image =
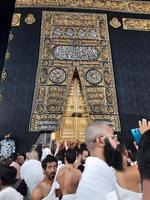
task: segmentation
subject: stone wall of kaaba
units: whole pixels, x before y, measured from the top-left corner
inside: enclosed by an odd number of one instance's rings
[[[149,74],[150,58],[149,54],[150,50],[150,24],[150,19],[149,10],[144,14],[140,13],[135,5],[132,8],[132,14],[130,10],[122,10],[118,8],[118,12],[113,10],[108,10],[108,8],[102,9],[102,7],[92,9],[85,6],[82,9],[73,7],[69,9],[57,6],[42,7],[38,8],[35,6],[31,5],[28,7],[17,7],[14,13],[18,14],[12,28],[5,61],[5,68],[4,77],[5,77],[0,86],[1,92],[0,114],[1,120],[0,131],[1,135],[5,132],[9,130],[13,133],[18,146],[18,151],[28,150],[37,138],[38,134],[29,133],[29,126],[36,79],[36,73],[39,59],[40,49],[40,37],[43,30],[41,30],[42,15],[42,11],[61,12],[71,12],[97,14],[106,14],[109,34],[112,61],[118,104],[119,114],[121,125],[121,131],[119,135],[122,140],[126,142],[129,148],[131,148],[132,138],[131,139],[130,129],[138,126],[138,120],[144,117],[150,120],[149,87],[150,83]],[[147,7],[149,9],[149,3]]]

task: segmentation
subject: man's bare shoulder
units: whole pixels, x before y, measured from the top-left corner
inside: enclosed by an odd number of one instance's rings
[[[74,168],[74,172],[79,176],[81,176],[81,174],[82,174],[80,170],[76,168]]]
[[[139,182],[141,180],[140,173],[139,174],[138,166],[136,165],[134,166],[132,166],[128,167],[128,172],[131,178],[133,177],[134,178],[138,180]]]
[[[41,200],[44,196],[43,192],[44,190],[44,184],[45,186],[44,181],[41,181],[32,192],[31,196],[31,200]]]
[[[82,177],[81,176],[81,174],[80,170],[73,167],[68,166],[66,165],[67,166],[64,165],[59,171],[57,175],[58,180],[60,176],[61,177],[65,177],[67,173],[67,175],[68,179],[71,174],[73,177],[73,175],[77,177],[78,178]]]

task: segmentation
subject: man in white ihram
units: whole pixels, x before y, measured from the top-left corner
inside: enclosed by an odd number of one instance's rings
[[[113,131],[106,123],[100,122],[96,122],[87,127],[85,134],[85,140],[91,156],[86,159],[85,168],[84,172],[82,175],[77,191],[77,200],[119,200],[118,194],[116,186],[115,170],[111,167],[117,158],[116,157],[117,153],[116,148],[119,143],[117,139],[113,133]]]

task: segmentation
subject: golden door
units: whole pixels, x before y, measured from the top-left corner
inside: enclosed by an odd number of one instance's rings
[[[85,104],[82,91],[79,77],[77,73],[76,71],[73,77],[72,84],[71,84],[67,99],[65,111],[63,116],[59,132],[56,132],[52,134],[52,139],[60,140],[62,141],[75,140],[84,141],[84,133],[85,129],[89,123],[89,117]]]

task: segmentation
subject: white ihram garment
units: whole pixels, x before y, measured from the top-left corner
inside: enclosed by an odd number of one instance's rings
[[[42,150],[42,154],[41,161],[45,159],[47,155],[50,155],[51,153],[51,152],[50,148],[46,147]]]
[[[41,200],[59,200],[59,197],[56,197],[55,190],[59,188],[60,188],[58,183],[55,181],[54,181],[52,185],[51,189],[48,195]]]
[[[119,200],[117,191],[116,184],[115,170],[111,167],[108,166],[107,163],[100,159],[95,157],[88,157],[86,160],[84,172],[83,173],[77,189],[77,200]]]
[[[23,196],[14,189],[15,188],[10,187],[6,187],[6,188],[0,191],[0,200],[23,200]]]
[[[76,193],[74,194],[69,194],[63,195],[62,200],[76,200]]]
[[[37,160],[32,159],[30,160],[25,162],[21,167],[21,169],[20,174],[22,179],[24,179],[26,183],[30,194],[32,193],[32,191],[43,178],[44,178],[43,171],[41,164],[41,162]]]
[[[142,193],[138,193],[130,190],[126,190],[128,189],[122,188],[117,182],[117,186],[119,194],[121,200],[142,200]]]

